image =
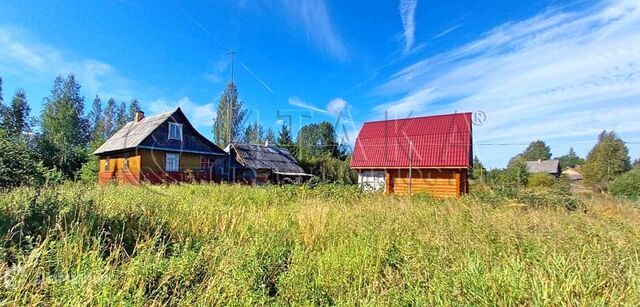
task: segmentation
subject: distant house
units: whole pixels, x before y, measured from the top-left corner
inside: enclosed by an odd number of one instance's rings
[[[137,184],[144,181],[154,183],[193,180],[200,180],[217,181],[215,164],[226,156],[225,152],[199,133],[191,124],[181,109],[177,108],[154,116],[144,117],[144,112],[137,112],[133,121],[129,122],[94,152],[99,158],[99,184],[113,181],[133,183]]]
[[[542,173],[551,175],[555,177],[559,177],[561,172],[559,164],[559,160],[539,160],[537,161],[527,161],[526,164],[527,172],[531,174],[537,174]]]
[[[569,179],[573,181],[578,181],[583,179],[583,176],[581,172],[580,171],[579,166],[575,168],[568,168],[563,171],[562,170],[562,174],[566,176]]]
[[[268,144],[263,145],[230,143],[225,149],[225,152],[229,154],[225,172],[228,181],[235,182],[241,182],[253,184],[262,184],[273,183],[280,184],[288,181],[300,183],[313,176],[304,172],[302,168],[295,159],[290,152],[285,149]]]
[[[423,192],[438,197],[456,197],[468,192],[468,172],[472,165],[472,129],[470,113],[463,113],[400,119],[365,122],[357,137],[350,166],[358,172],[358,182],[363,188],[384,190],[386,194],[413,194]]]

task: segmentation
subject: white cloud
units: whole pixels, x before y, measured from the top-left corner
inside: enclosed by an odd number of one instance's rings
[[[230,77],[224,75],[227,71],[229,64],[229,57],[223,57],[211,65],[211,67],[208,72],[206,72],[203,76],[205,79],[214,83],[220,83]]]
[[[212,103],[199,104],[191,101],[189,97],[184,97],[176,101],[168,101],[164,99],[158,99],[149,104],[150,105],[148,114],[156,114],[179,107],[180,107],[187,116],[189,120],[199,131],[204,132],[209,131],[213,123],[216,113],[214,104]]]
[[[571,12],[547,11],[524,21],[507,23],[497,27],[478,39],[455,49],[425,58],[393,74],[388,81],[377,89],[378,94],[391,95],[401,94],[401,98],[379,105],[376,109],[380,116],[386,109],[399,116],[405,116],[412,111],[418,113],[437,113],[459,111],[484,111],[489,119],[481,126],[474,128],[476,143],[525,143],[538,138],[554,142],[563,148],[576,139],[594,139],[600,129],[614,129],[622,134],[637,135],[640,129],[637,119],[640,113],[637,102],[640,98],[640,2],[623,0],[602,2],[584,10]]]
[[[329,101],[326,108],[320,108],[310,103],[304,101],[298,97],[293,96],[288,99],[288,102],[290,105],[317,112],[330,115],[336,117],[341,116],[342,112],[348,107],[348,103],[343,99],[338,97],[333,99]]]
[[[414,42],[415,28],[415,12],[417,5],[417,0],[400,0],[399,9],[402,22],[404,38],[405,40],[405,53],[409,52],[413,46]]]
[[[348,58],[348,52],[343,41],[334,26],[331,19],[330,13],[324,0],[283,0],[283,4],[286,12],[293,18],[295,22],[300,24],[305,31],[308,39],[320,49],[332,57],[343,60]]]
[[[436,39],[443,37],[459,28],[464,24],[460,23],[459,23],[443,30],[434,36],[433,38]]]
[[[359,127],[356,127],[356,123],[353,119],[348,102],[339,97],[330,100],[325,109],[317,107],[310,103],[304,101],[297,97],[290,97],[288,101],[289,104],[294,106],[328,115],[333,117],[334,123],[333,121],[334,127],[339,143],[352,147],[359,132]],[[283,122],[278,123],[280,126]]]
[[[298,97],[293,96],[288,99],[288,103],[293,106],[294,106],[309,110],[322,113],[326,113],[327,111],[323,109],[313,106],[313,105],[302,100]]]
[[[342,112],[347,106],[347,102],[344,99],[340,98],[333,98],[329,103],[327,107],[327,109],[328,113],[335,116],[339,116]]]
[[[97,93],[107,97],[111,96],[119,100],[127,100],[131,98],[130,91],[130,82],[119,74],[113,67],[106,63],[95,59],[79,57],[54,47],[32,41],[28,32],[24,30],[8,27],[0,27],[0,53],[0,66],[5,74],[11,74],[12,78],[19,79],[21,84],[50,84],[56,76],[74,73],[86,92],[91,96]]]

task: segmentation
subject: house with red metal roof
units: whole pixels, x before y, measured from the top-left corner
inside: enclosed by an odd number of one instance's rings
[[[385,190],[385,194],[413,194],[422,192],[438,197],[456,197],[468,192],[468,172],[472,166],[472,132],[471,113],[452,114],[367,122],[365,122],[357,137],[350,166],[358,172],[358,182],[365,189]]]

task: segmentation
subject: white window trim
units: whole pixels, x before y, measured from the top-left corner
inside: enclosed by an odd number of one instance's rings
[[[169,122],[168,135],[169,140],[178,140],[182,141],[183,137],[183,125],[178,123],[173,122]],[[179,138],[173,138],[171,134],[171,127],[174,126],[178,127],[179,131]]]
[[[180,167],[180,155],[177,153],[166,153],[165,158],[165,171],[170,172],[178,172]],[[168,162],[169,160],[169,156],[175,156],[176,166],[175,164],[175,169],[170,169],[169,166]]]

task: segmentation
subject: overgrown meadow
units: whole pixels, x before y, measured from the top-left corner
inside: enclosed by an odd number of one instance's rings
[[[507,196],[491,191],[477,192],[460,199],[438,200],[422,195],[411,197],[387,197],[359,192],[355,187],[328,186],[308,187],[265,187],[188,185],[131,187],[66,184],[61,186],[42,189],[21,188],[0,194],[0,229],[3,235],[0,253],[0,299],[3,304],[84,305],[245,305],[269,304],[292,305],[432,305],[436,304],[497,305],[602,305],[640,305],[640,209],[637,204],[609,199],[577,199],[548,192],[526,192]]]

